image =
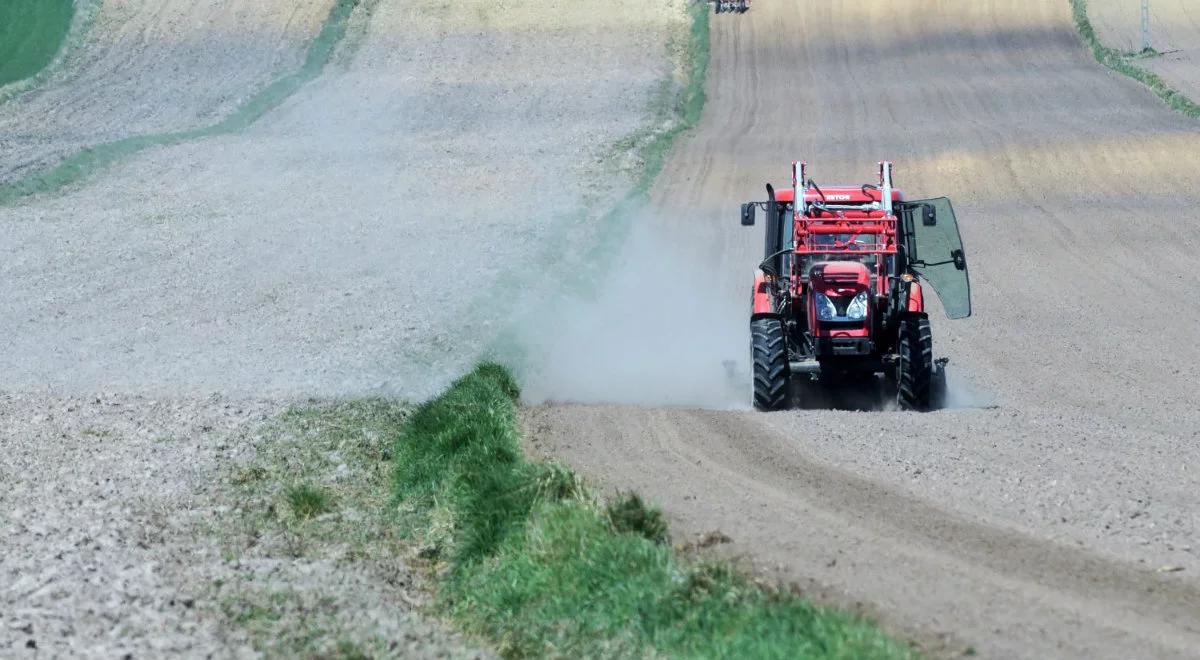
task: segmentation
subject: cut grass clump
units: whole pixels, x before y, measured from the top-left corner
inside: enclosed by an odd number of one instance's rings
[[[249,466],[241,469],[229,479],[234,486],[243,486],[264,481],[269,475],[268,470],[260,466]]]
[[[666,543],[669,537],[666,523],[660,511],[646,505],[637,493],[628,493],[607,504],[606,511],[608,518],[614,529],[619,533],[631,533],[639,535],[655,543]]]
[[[1115,71],[1141,82],[1148,87],[1170,107],[1192,118],[1200,118],[1200,105],[1166,83],[1161,77],[1134,64],[1135,60],[1157,55],[1157,53],[1142,51],[1131,55],[1103,45],[1088,17],[1086,0],[1070,0],[1076,27],[1083,41],[1092,51],[1097,61]]]
[[[434,554],[443,573],[436,606],[467,632],[490,639],[506,657],[695,656],[845,658],[904,658],[913,655],[908,646],[885,637],[874,625],[847,614],[811,604],[789,593],[766,591],[724,563],[697,563],[674,555],[661,514],[631,493],[603,507],[566,468],[528,462],[521,453],[516,423],[517,386],[511,374],[498,364],[484,364],[454,384],[444,395],[420,407],[409,419],[396,446],[396,495],[413,518],[417,534],[440,539],[443,552]]]
[[[288,489],[286,493],[286,500],[293,514],[297,519],[306,520],[327,512],[332,509],[332,497],[322,489],[306,485],[298,485]]]
[[[365,399],[351,401],[307,400],[260,424],[245,427],[234,440],[249,462],[228,465],[229,488],[218,493],[227,513],[208,518],[208,534],[217,540],[224,563],[206,591],[198,595],[197,608],[213,616],[223,629],[243,634],[256,653],[266,658],[394,658],[422,643],[405,637],[425,627],[395,614],[412,608],[412,594],[423,592],[424,584],[396,552],[410,543],[393,505],[394,445],[412,407],[391,400]]]

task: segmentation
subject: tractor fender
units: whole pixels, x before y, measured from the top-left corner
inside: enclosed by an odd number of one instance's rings
[[[767,281],[765,273],[761,270],[756,270],[752,295],[752,320],[769,316],[776,316],[774,308],[772,304],[769,285]]]
[[[923,290],[920,283],[915,281],[910,284],[908,301],[907,306],[907,311],[911,313],[924,313],[924,303]]]

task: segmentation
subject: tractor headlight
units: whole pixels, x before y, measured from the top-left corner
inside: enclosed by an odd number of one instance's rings
[[[846,310],[846,318],[857,321],[866,319],[868,308],[868,293],[863,291],[853,298]]]
[[[840,314],[836,304],[827,296],[819,292],[815,294],[817,317],[819,321],[861,321],[867,318],[869,299],[869,293],[865,291],[855,296],[846,306],[844,314]]]
[[[818,292],[815,299],[818,319],[822,321],[830,321],[837,317],[837,311],[835,306],[831,300],[825,295]]]

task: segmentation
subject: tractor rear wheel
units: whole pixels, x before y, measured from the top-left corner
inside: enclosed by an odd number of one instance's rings
[[[949,390],[945,365],[935,366],[931,388],[931,397],[930,410],[938,410],[946,408],[948,404]]]
[[[898,403],[901,409],[924,411],[929,410],[932,404],[934,372],[932,338],[932,332],[927,318],[915,316],[902,319],[899,334],[899,355],[897,379],[898,393]]]
[[[783,324],[780,319],[767,317],[751,321],[751,341],[753,368],[753,403],[758,410],[780,410],[789,407],[790,383],[790,372]]]

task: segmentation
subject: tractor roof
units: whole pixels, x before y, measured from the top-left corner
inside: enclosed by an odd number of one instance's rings
[[[824,201],[831,203],[852,204],[863,204],[881,200],[881,191],[861,186],[835,186],[821,188],[824,195]],[[776,201],[786,203],[795,201],[793,189],[788,188],[776,191]],[[805,198],[807,202],[822,201],[821,195],[814,189],[810,189],[805,192]],[[892,197],[894,202],[904,201],[904,194],[898,190],[892,190]]]

